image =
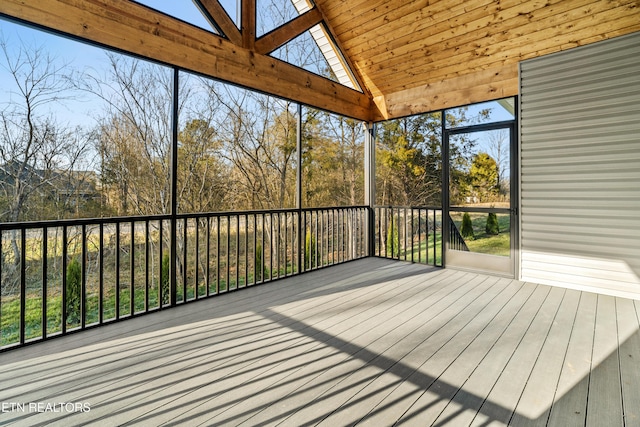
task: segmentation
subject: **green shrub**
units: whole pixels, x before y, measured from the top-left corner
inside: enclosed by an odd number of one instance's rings
[[[261,243],[257,242],[255,250],[254,261],[255,278],[255,282],[261,281],[263,277],[263,266],[262,262],[263,256],[263,249]]]
[[[461,230],[461,234],[463,238],[470,239],[474,239],[474,234],[472,222],[470,216],[468,212],[465,212],[463,216]]]
[[[162,305],[169,304],[170,300],[170,256],[167,252],[163,256],[161,270],[161,277],[162,299]]]
[[[494,213],[489,213],[487,219],[485,229],[486,234],[493,235],[498,235],[499,233],[499,225],[497,215]]]
[[[66,270],[66,304],[67,324],[75,325],[80,323],[81,317],[81,297],[82,275],[80,262],[74,257],[68,264]]]
[[[311,269],[316,267],[316,247],[315,236],[309,231],[307,231],[305,238],[304,267]]]
[[[399,257],[399,235],[397,227],[393,220],[393,216],[391,222],[387,232],[386,250],[387,256],[395,257]]]

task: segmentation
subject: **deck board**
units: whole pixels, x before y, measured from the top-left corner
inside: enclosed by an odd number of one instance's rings
[[[360,358],[359,364],[365,363],[361,368],[349,374],[349,382],[359,386],[351,389],[346,387],[334,391],[328,396],[324,396],[314,399],[304,410],[296,412],[289,420],[293,425],[313,424],[321,420],[315,414],[321,414],[326,404],[330,407],[338,408],[346,402],[352,400],[354,396],[370,383],[380,376],[387,375],[398,367],[398,360],[402,361],[402,357],[416,347],[415,338],[423,336],[428,327],[425,323],[428,313],[425,309],[422,316],[415,316],[409,320],[404,319],[399,315],[394,317],[400,320],[390,333],[368,347],[374,350],[367,358]],[[480,294],[471,293],[471,297],[480,297]],[[391,322],[392,319],[387,319],[383,322]],[[327,420],[330,425],[332,421]]]
[[[454,387],[438,380],[441,374],[464,349],[470,339],[477,335],[477,325],[484,323],[481,317],[490,317],[495,309],[506,303],[518,289],[517,287],[506,288],[508,281],[475,277],[468,283],[473,284],[478,280],[483,291],[480,296],[473,294],[461,297],[460,302],[448,307],[455,310],[449,310],[440,314],[433,325],[435,332],[424,340],[421,345],[404,358],[397,370],[404,368],[409,372],[402,372],[401,382],[362,420],[362,425],[381,425],[388,424],[389,420],[400,419],[428,389],[435,384],[437,388],[446,387],[446,392],[455,393]],[[440,401],[440,397],[436,395],[434,402]],[[473,319],[480,319],[474,325]]]
[[[638,320],[638,314],[633,301],[629,300],[620,299],[616,300],[617,312],[617,318],[619,333],[618,339],[621,344],[619,349],[621,377],[622,381],[622,400],[626,425],[631,426],[640,426],[640,394],[638,391],[638,384],[640,384],[640,369],[638,369],[638,355],[640,355],[640,328]]]
[[[487,307],[472,320],[473,328],[468,331],[469,335],[465,334],[461,336],[460,342],[467,345],[458,353],[453,352],[450,363],[438,378],[438,383],[433,384],[400,419],[412,425],[420,425],[424,420],[428,423],[445,424],[452,422],[457,422],[456,417],[463,414],[468,406],[480,405],[483,400],[481,396],[467,391],[464,386],[468,378],[476,371],[511,323],[527,304],[534,305],[541,303],[548,292],[545,288],[527,287],[507,301],[506,305],[500,306],[494,303],[495,307]],[[450,404],[453,409],[453,413],[446,414],[446,419],[438,421],[444,411]],[[440,381],[450,385],[446,391],[439,387]],[[452,342],[459,346],[457,340]],[[490,319],[483,318],[486,314]]]
[[[616,306],[614,297],[599,295],[597,306],[597,317],[594,334],[593,354],[591,362],[591,376],[590,376],[586,426],[623,425],[620,374],[620,366],[618,350],[618,332],[616,318]]]
[[[503,334],[474,371],[462,388],[474,395],[481,397],[483,401],[462,402],[457,405],[449,404],[437,420],[436,424],[453,417],[453,411],[460,412],[455,418],[457,422],[463,425],[471,425],[492,390],[508,365],[513,361],[519,367],[518,372],[511,373],[509,382],[517,382],[517,376],[522,374],[527,368],[524,358],[530,354],[535,354],[541,341],[547,336],[550,323],[556,314],[562,298],[563,290],[555,287],[542,295],[543,300],[536,300],[530,299],[520,312],[516,315]],[[505,405],[505,400],[500,400],[502,406],[506,408],[505,415],[511,408]]]
[[[88,402],[91,412],[58,413],[11,410],[0,412],[0,425],[24,426],[45,425],[324,425],[508,425],[640,425],[640,302],[453,270],[443,270],[397,261],[368,258],[73,334],[0,354],[0,402],[9,403]]]
[[[405,337],[382,354],[392,360],[391,366],[385,366],[385,370],[374,378],[349,398],[340,403],[332,413],[325,421],[330,425],[350,425],[359,421],[362,416],[380,405],[401,383],[401,379],[407,378],[413,373],[417,371],[427,358],[446,343],[442,338],[451,336],[441,332],[446,327],[448,331],[452,330],[461,322],[459,312],[469,308],[473,302],[482,297],[488,298],[500,290],[504,290],[504,286],[498,287],[496,291],[489,290],[498,280],[483,282],[476,277],[473,282],[467,280],[470,276],[461,276],[456,279],[456,283],[463,283],[468,286],[454,288],[448,287],[446,296],[430,307],[425,310],[424,315],[418,319],[420,324]],[[457,312],[451,309],[456,306]],[[474,315],[469,311],[469,316]]]

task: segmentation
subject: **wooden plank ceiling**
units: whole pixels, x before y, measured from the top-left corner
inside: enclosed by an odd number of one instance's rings
[[[220,37],[127,0],[1,0],[0,15],[30,23],[104,45],[113,47],[237,84],[364,120],[373,121],[516,95],[518,91],[518,61],[626,34],[640,30],[640,0],[471,0],[315,0],[315,7],[287,25],[259,38],[255,37],[255,0],[242,0],[241,31],[223,13],[218,0],[197,0],[227,37]],[[350,89],[270,57],[267,53],[323,20],[351,68],[364,93]]]
[[[408,1],[386,0],[316,0],[318,7],[322,10],[345,54],[353,64],[384,116],[394,117],[518,94],[518,62],[524,60],[640,30],[640,2],[636,0],[609,1],[595,0],[472,0],[422,0]]]

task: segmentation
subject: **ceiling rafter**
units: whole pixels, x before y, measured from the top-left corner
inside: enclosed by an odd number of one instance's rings
[[[36,2],[26,2],[22,0],[1,0],[0,5],[0,15],[91,42],[99,44],[234,84],[354,118],[369,121],[378,121],[381,117],[371,98],[362,93],[277,59],[234,44],[230,40],[169,16],[140,4],[126,0],[40,0]]]
[[[206,18],[211,21],[211,24],[217,28],[227,39],[236,45],[242,45],[242,35],[240,31],[218,0],[194,0],[194,1]]]
[[[332,30],[326,21],[321,9],[308,0],[293,0],[293,4],[300,14],[288,22],[260,37],[256,37],[256,25],[257,19],[256,0],[241,0],[240,31],[232,21],[218,0],[194,0],[216,28],[234,44],[249,50],[265,55],[269,54],[307,31],[311,31],[312,35],[325,56],[329,65],[342,84],[357,90],[364,90],[371,99],[371,96],[359,75],[355,73],[353,65],[343,53]],[[320,24],[319,28],[313,29]]]
[[[371,93],[363,82],[362,76],[358,74],[349,58],[345,56],[334,33],[321,9],[309,0],[290,0],[300,15],[258,38],[256,34],[257,12],[257,0],[239,0],[241,5],[240,30],[231,20],[218,0],[195,0],[205,15],[220,32],[236,45],[263,55],[268,55],[308,30],[320,49],[336,78],[341,84],[353,89],[364,92],[372,99]]]
[[[246,49],[251,50],[255,50],[256,34],[256,0],[241,0],[241,22],[242,46]]]
[[[265,54],[269,54],[281,46],[294,39],[314,26],[322,22],[322,13],[315,7],[270,32],[265,34],[256,40],[255,48],[258,53]]]
[[[303,11],[307,8],[312,7],[320,12],[323,25],[321,31],[323,33],[322,37],[326,37],[334,47],[337,59],[340,63],[342,67],[352,81],[353,86],[360,89],[368,96],[372,98],[371,92],[365,84],[362,76],[354,65],[354,64],[345,52],[322,8],[318,4],[314,4],[307,0],[291,0],[298,11]],[[318,36],[317,33],[314,38]]]

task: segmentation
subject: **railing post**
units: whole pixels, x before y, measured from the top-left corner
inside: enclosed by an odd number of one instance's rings
[[[26,340],[26,295],[27,291],[26,280],[26,230],[23,226],[20,231],[21,246],[20,251],[20,327],[20,344],[23,345]],[[66,311],[64,311],[66,306],[65,292],[66,278],[66,274],[63,272],[63,332],[65,329],[65,325]]]
[[[305,249],[306,228],[306,224],[304,224],[304,231],[302,217],[303,213],[302,208],[302,131],[302,105],[298,103],[297,106],[296,150],[297,148],[296,169],[296,198],[297,220],[297,225],[298,243],[296,263],[296,270],[298,273],[302,272],[302,254]]]
[[[446,253],[449,248],[450,232],[449,224],[450,220],[449,207],[449,176],[450,172],[449,161],[450,150],[449,141],[449,135],[446,128],[446,110],[442,110],[441,115],[441,151],[442,155],[441,159],[442,163],[441,206],[442,206],[441,229],[442,236],[441,241],[441,259],[442,267],[446,267]]]
[[[61,309],[62,313],[62,319],[61,331],[63,335],[66,334],[66,326],[68,313],[67,310],[67,300],[68,296],[67,289],[67,277],[66,273],[67,263],[67,224],[62,227],[62,283],[62,305]]]
[[[171,152],[170,159],[171,159],[170,170],[171,177],[170,182],[171,187],[170,196],[170,221],[171,225],[170,246],[170,265],[169,269],[170,281],[170,305],[173,306],[177,303],[177,251],[177,175],[178,161],[178,135],[179,119],[178,115],[179,99],[179,68],[173,68],[172,118],[171,126],[172,128]]]
[[[366,125],[364,148],[364,168],[365,204],[368,210],[366,229],[367,242],[366,246],[367,250],[367,256],[373,256],[375,253],[375,232],[374,228],[375,222],[375,214],[374,207],[376,198],[375,177],[375,138],[376,128],[374,123],[369,122]]]

